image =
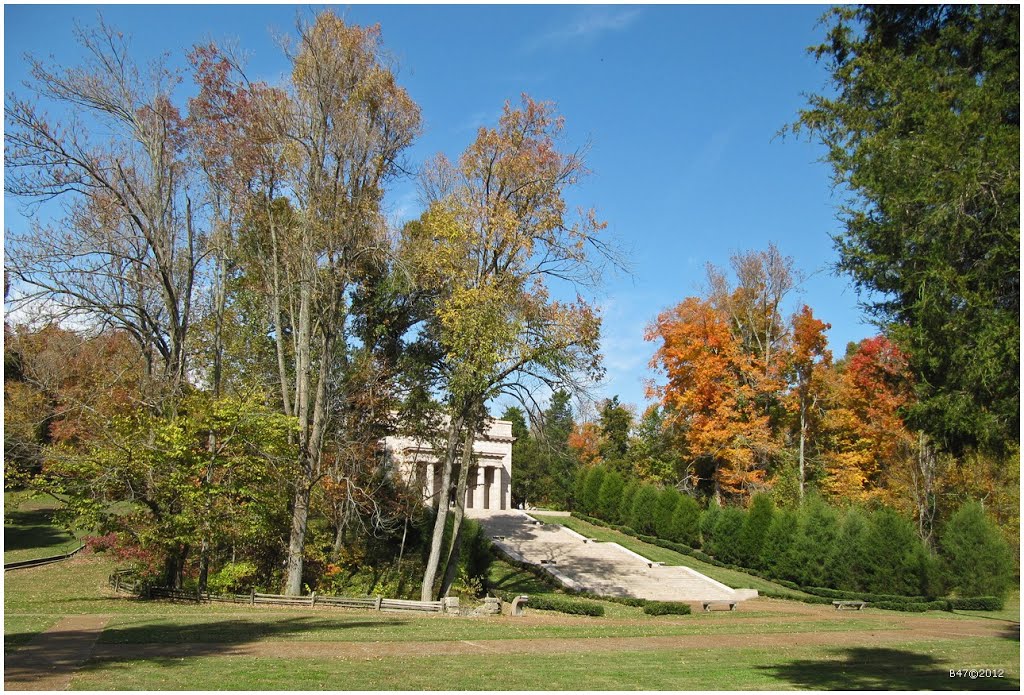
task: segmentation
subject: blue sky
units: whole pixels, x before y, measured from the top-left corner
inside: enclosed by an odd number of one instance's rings
[[[831,188],[829,168],[818,162],[821,148],[805,140],[774,137],[805,103],[801,94],[825,89],[828,74],[804,50],[823,37],[817,22],[824,6],[356,6],[337,8],[353,24],[381,23],[384,43],[399,65],[398,78],[422,109],[426,130],[409,155],[414,166],[440,150],[455,158],[472,139],[479,125],[494,125],[505,99],[517,100],[521,92],[556,103],[566,122],[566,147],[592,142],[588,163],[594,173],[571,194],[570,205],[594,206],[631,259],[632,274],[612,277],[593,296],[604,312],[607,379],[597,392],[642,405],[644,380],[653,376],[647,366],[654,346],[642,340],[643,328],[662,310],[701,290],[706,262],[726,267],[731,252],[764,248],[773,240],[809,277],[786,313],[806,302],[831,326],[830,343],[840,355],[848,342],[872,335],[849,281],[830,272],[836,258],[830,237],[840,229],[834,213],[840,198]],[[149,59],[167,50],[177,61],[193,43],[208,39],[235,41],[250,54],[249,75],[275,81],[287,68],[273,35],[291,31],[297,13],[317,6],[218,6],[104,7],[104,19],[131,37],[136,56]],[[25,50],[70,64],[79,53],[72,39],[73,22],[95,23],[96,6],[6,6],[4,10],[4,91],[21,88]],[[413,181],[402,181],[389,194],[390,214],[397,222],[419,214]],[[20,204],[5,197],[5,229],[24,229]]]

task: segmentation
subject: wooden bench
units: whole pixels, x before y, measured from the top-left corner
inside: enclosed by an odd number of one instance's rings
[[[833,600],[833,604],[836,610],[854,609],[861,610],[865,607],[866,603],[865,601],[844,600]]]
[[[511,606],[511,616],[519,617],[524,615],[524,606],[528,601],[528,595],[521,595],[513,599]]]
[[[723,609],[727,606],[729,611],[736,611],[737,601],[704,601],[702,604],[704,612],[710,612],[714,609]]]

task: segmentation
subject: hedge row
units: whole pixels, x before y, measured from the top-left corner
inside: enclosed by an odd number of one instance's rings
[[[658,537],[657,544],[718,565],[750,572],[751,568],[772,580],[791,580],[794,584],[884,595],[912,596],[973,595],[1004,595],[1014,583],[1013,553],[1001,532],[979,503],[968,502],[937,529],[935,548],[923,543],[911,521],[890,508],[833,507],[812,494],[796,509],[778,509],[767,494],[754,495],[748,509],[713,504],[702,510],[697,500],[670,487],[661,489],[651,484],[625,478],[615,470],[596,466],[580,470],[576,485],[574,512],[596,518],[642,538]]]
[[[644,542],[678,552],[715,566],[736,570],[771,581],[791,590],[812,594],[807,597],[798,597],[778,592],[760,590],[759,595],[768,597],[800,601],[811,604],[830,604],[834,600],[861,600],[869,602],[871,606],[888,610],[901,610],[911,612],[921,612],[929,610],[1001,610],[1004,604],[1000,597],[970,597],[947,600],[935,600],[925,596],[907,596],[848,591],[823,587],[803,587],[791,581],[768,577],[756,570],[722,562],[703,552],[678,543],[639,533],[630,527],[614,524],[601,519],[574,512],[574,516],[595,525],[613,529],[634,537]]]
[[[649,601],[643,608],[644,613],[652,616],[663,615],[689,615],[691,611],[690,605],[686,603],[657,601]]]
[[[531,594],[528,599],[527,606],[534,609],[554,611],[568,614],[601,617],[605,612],[604,606],[591,601],[567,597]]]

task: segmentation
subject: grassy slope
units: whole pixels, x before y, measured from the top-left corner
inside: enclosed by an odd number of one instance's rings
[[[659,546],[649,544],[615,530],[594,525],[574,517],[548,516],[533,513],[534,517],[546,523],[560,524],[590,538],[608,542],[614,542],[651,560],[675,566],[677,565],[689,567],[713,579],[733,588],[749,588],[791,596],[807,596],[804,592],[795,591],[770,581],[741,572],[708,564],[697,559]]]
[[[71,551],[80,546],[79,534],[72,534],[53,524],[52,516],[61,504],[48,496],[38,496],[26,497],[22,494],[5,492],[4,561],[6,563],[52,556]],[[9,509],[11,504],[17,504],[17,509]]]

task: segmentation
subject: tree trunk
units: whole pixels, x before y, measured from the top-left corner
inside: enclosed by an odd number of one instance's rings
[[[439,598],[447,596],[452,585],[456,578],[462,543],[461,527],[465,510],[465,501],[468,484],[468,472],[473,459],[472,450],[475,431],[475,427],[469,424],[466,428],[460,471],[456,492],[456,500],[455,513],[453,521],[453,532],[446,563],[446,567],[439,594]]]
[[[292,516],[292,521],[286,569],[286,584],[284,594],[290,596],[301,596],[302,586],[303,557],[305,536],[308,518],[308,512],[311,493],[311,485],[308,479],[301,479],[297,485]]]
[[[431,542],[430,552],[424,573],[423,582],[421,588],[421,601],[432,601],[433,593],[433,584],[438,570],[445,527],[448,511],[448,492],[451,482],[451,476],[453,464],[464,419],[461,414],[450,421],[448,440],[442,466],[442,473],[437,514],[435,519]]]
[[[804,498],[805,478],[805,446],[807,423],[806,410],[807,412],[806,398],[802,396],[800,406],[800,429],[799,452],[799,498],[802,503]]]

